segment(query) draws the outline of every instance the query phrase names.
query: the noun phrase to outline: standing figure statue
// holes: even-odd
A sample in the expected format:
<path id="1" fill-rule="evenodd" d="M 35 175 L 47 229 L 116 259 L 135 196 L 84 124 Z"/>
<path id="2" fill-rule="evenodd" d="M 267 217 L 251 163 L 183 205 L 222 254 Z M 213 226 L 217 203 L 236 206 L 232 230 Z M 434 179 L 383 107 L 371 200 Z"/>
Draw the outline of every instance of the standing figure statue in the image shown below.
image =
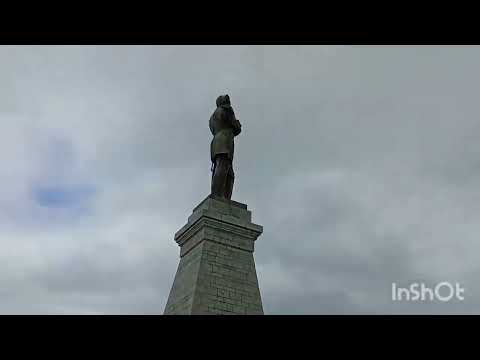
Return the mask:
<path id="1" fill-rule="evenodd" d="M 211 131 L 214 137 L 211 143 L 212 177 L 211 188 L 211 194 L 217 197 L 228 199 L 230 200 L 232 195 L 234 180 L 233 162 L 234 148 L 234 137 L 241 133 L 241 124 L 236 118 L 228 95 L 218 96 L 216 103 L 216 109 L 210 118 L 209 125 Z"/>

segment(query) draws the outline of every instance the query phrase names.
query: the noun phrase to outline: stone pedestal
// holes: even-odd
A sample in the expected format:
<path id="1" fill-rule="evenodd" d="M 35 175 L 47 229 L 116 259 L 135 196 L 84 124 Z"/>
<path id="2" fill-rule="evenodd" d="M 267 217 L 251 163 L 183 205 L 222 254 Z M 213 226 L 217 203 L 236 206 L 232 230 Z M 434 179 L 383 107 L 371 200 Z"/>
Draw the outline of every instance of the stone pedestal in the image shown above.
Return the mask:
<path id="1" fill-rule="evenodd" d="M 180 261 L 165 309 L 164 315 L 197 314 L 263 314 L 263 310 L 253 255 L 254 249 L 254 243 L 263 230 L 262 226 L 251 223 L 251 211 L 247 210 L 247 205 L 233 201 L 208 196 L 193 211 L 188 220 L 187 224 L 175 234 L 175 240 L 180 247 Z"/>

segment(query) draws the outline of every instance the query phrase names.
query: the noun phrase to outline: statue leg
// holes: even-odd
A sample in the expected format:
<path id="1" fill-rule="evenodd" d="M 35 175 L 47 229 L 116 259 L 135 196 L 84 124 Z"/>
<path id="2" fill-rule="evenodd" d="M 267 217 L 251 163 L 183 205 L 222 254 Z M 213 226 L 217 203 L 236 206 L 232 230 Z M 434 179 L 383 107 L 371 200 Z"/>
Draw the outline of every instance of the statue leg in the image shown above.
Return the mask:
<path id="1" fill-rule="evenodd" d="M 228 171 L 228 164 L 229 166 L 228 158 L 224 154 L 218 155 L 215 159 L 215 168 L 214 173 L 212 178 L 211 191 L 212 195 L 220 197 L 224 197 Z"/>
<path id="2" fill-rule="evenodd" d="M 231 161 L 229 161 L 229 167 L 226 179 L 225 192 L 224 197 L 225 195 L 225 198 L 230 200 L 232 195 L 234 182 L 234 176 L 233 167 Z"/>

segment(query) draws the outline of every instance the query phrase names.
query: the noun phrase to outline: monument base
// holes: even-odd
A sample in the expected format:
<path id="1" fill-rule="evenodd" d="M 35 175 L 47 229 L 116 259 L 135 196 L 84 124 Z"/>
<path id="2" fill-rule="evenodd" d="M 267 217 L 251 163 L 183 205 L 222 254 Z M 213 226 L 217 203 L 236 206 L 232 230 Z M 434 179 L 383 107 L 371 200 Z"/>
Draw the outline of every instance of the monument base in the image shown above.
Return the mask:
<path id="1" fill-rule="evenodd" d="M 233 201 L 209 196 L 193 210 L 186 225 L 175 234 L 175 240 L 180 247 L 180 261 L 165 309 L 164 315 L 224 314 L 241 315 L 253 314 L 262 315 L 263 310 L 253 255 L 254 249 L 254 243 L 263 230 L 262 226 L 251 223 L 251 211 L 247 210 L 247 205 Z"/>

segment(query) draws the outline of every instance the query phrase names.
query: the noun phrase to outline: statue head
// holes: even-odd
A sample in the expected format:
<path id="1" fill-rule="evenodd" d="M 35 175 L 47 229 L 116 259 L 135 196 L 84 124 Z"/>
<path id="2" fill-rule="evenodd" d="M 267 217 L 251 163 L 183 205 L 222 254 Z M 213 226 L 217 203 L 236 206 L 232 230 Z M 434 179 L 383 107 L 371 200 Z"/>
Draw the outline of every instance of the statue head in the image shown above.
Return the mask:
<path id="1" fill-rule="evenodd" d="M 224 106 L 229 106 L 231 105 L 229 95 L 222 95 L 217 98 L 216 103 L 217 107 Z"/>

